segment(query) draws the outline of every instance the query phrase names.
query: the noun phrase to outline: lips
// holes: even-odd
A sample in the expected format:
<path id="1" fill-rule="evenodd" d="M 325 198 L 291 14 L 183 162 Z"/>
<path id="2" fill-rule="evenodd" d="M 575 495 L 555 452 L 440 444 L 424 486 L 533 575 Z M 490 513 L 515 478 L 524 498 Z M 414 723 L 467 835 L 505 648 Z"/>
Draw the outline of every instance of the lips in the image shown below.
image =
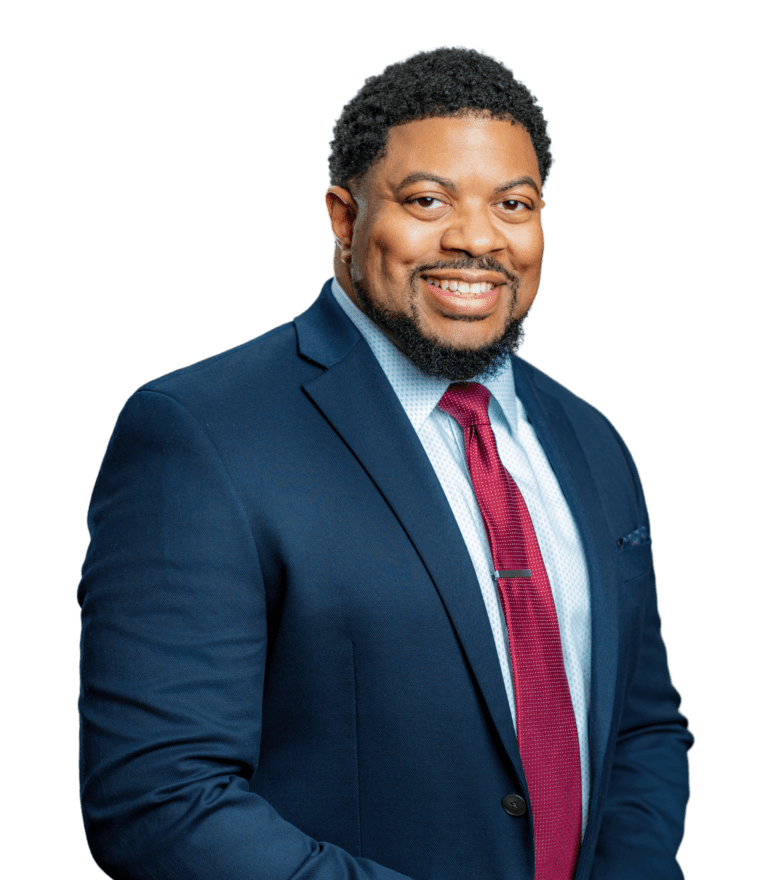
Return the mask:
<path id="1" fill-rule="evenodd" d="M 443 279 L 427 276 L 424 278 L 430 286 L 438 287 L 445 291 L 457 292 L 462 295 L 471 295 L 485 293 L 491 290 L 496 285 L 491 281 L 475 281 L 469 282 L 459 278 Z"/>
<path id="2" fill-rule="evenodd" d="M 502 285 L 484 281 L 471 283 L 457 279 L 438 279 L 430 277 L 422 278 L 429 296 L 440 306 L 440 311 L 446 311 L 464 315 L 480 315 L 492 309 L 500 295 Z"/>

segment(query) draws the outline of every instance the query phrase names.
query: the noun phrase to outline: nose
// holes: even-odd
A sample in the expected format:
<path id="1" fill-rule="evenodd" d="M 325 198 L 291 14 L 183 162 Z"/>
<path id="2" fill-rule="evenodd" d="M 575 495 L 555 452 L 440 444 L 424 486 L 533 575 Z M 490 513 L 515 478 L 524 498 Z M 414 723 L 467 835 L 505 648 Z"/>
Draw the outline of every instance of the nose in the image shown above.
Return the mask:
<path id="1" fill-rule="evenodd" d="M 449 251 L 461 251 L 475 257 L 505 248 L 505 239 L 492 214 L 488 205 L 468 205 L 461 208 L 454 208 L 450 215 L 449 223 L 442 236 L 441 243 L 443 249 Z"/>

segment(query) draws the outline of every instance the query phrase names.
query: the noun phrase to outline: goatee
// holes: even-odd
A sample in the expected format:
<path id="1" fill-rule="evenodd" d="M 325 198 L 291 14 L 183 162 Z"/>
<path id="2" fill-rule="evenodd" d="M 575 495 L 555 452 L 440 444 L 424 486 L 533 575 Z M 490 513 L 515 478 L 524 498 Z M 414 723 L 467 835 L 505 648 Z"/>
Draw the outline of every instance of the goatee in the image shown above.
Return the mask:
<path id="1" fill-rule="evenodd" d="M 513 316 L 519 279 L 511 277 L 512 296 L 510 300 L 510 312 L 503 331 L 497 339 L 479 348 L 454 348 L 424 334 L 415 315 L 404 312 L 397 312 L 381 307 L 373 301 L 365 281 L 353 275 L 352 282 L 362 311 L 372 320 L 424 374 L 455 382 L 490 378 L 501 370 L 509 357 L 517 351 L 524 335 L 522 325 L 525 315 L 519 318 Z"/>

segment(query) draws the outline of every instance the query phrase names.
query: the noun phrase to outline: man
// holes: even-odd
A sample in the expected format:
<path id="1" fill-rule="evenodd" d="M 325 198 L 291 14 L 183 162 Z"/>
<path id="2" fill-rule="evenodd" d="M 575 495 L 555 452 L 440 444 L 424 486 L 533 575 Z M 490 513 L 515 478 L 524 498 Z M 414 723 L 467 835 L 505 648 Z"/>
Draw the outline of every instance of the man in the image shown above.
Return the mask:
<path id="1" fill-rule="evenodd" d="M 134 395 L 119 418 L 94 493 L 90 515 L 92 539 L 83 575 L 82 796 L 88 839 L 98 863 L 114 878 L 195 878 L 377 878 L 680 878 L 675 859 L 687 796 L 686 751 L 691 742 L 667 669 L 656 608 L 647 514 L 636 470 L 620 438 L 600 414 L 513 354 L 538 285 L 543 249 L 542 188 L 551 162 L 544 118 L 534 98 L 502 65 L 473 51 L 440 49 L 392 66 L 369 81 L 345 109 L 335 129 L 327 204 L 336 241 L 334 278 L 306 314 L 248 344 L 151 383 Z"/>

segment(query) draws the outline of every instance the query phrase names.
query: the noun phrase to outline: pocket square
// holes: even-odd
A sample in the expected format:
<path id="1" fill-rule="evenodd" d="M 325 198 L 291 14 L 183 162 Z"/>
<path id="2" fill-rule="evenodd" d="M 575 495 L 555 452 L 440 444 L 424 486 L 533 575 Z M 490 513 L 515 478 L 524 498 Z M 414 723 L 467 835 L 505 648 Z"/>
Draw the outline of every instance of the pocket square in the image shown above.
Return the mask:
<path id="1" fill-rule="evenodd" d="M 639 525 L 636 529 L 623 537 L 618 539 L 616 543 L 619 549 L 629 545 L 639 545 L 650 544 L 651 540 L 648 527 Z"/>

